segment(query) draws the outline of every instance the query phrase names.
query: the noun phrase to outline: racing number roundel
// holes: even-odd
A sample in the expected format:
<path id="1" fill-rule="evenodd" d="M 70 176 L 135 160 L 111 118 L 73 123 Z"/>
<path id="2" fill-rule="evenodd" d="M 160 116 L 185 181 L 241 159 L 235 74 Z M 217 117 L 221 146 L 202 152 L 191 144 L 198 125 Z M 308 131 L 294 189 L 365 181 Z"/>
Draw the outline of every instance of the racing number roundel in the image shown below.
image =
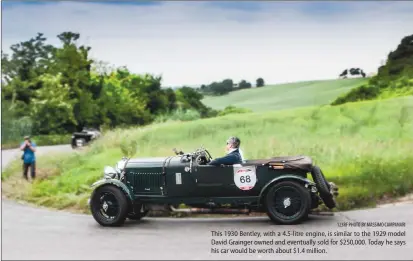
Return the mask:
<path id="1" fill-rule="evenodd" d="M 254 166 L 248 167 L 250 166 L 245 166 L 243 167 L 234 167 L 234 181 L 237 187 L 241 189 L 242 190 L 248 190 L 252 189 L 255 185 L 257 180 L 256 177 L 255 167 Z"/>

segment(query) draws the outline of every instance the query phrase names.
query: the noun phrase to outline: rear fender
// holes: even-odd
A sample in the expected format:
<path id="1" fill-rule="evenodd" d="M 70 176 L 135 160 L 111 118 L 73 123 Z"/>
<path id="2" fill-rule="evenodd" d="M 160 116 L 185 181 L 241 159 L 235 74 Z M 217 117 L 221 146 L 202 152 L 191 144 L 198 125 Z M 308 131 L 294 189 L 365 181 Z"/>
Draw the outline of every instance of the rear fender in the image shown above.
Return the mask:
<path id="1" fill-rule="evenodd" d="M 292 180 L 297 181 L 304 185 L 305 186 L 315 186 L 315 183 L 308 179 L 300 176 L 289 174 L 291 175 L 284 175 L 273 179 L 264 186 L 261 191 L 259 195 L 259 201 L 260 205 L 262 203 L 266 193 L 271 186 L 279 182 L 287 180 Z"/>
<path id="2" fill-rule="evenodd" d="M 113 185 L 121 189 L 125 194 L 130 201 L 133 202 L 135 198 L 133 194 L 125 184 L 120 181 L 116 179 L 102 179 L 97 181 L 91 185 L 91 188 L 94 188 L 93 194 L 95 192 L 97 188 L 108 185 Z"/>

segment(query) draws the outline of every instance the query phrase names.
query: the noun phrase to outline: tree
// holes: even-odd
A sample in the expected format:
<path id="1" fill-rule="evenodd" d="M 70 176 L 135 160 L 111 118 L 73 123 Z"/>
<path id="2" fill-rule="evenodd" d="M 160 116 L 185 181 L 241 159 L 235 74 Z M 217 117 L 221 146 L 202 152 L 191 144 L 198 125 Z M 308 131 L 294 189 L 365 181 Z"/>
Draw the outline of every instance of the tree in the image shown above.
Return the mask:
<path id="1" fill-rule="evenodd" d="M 10 119 L 27 119 L 27 122 L 34 122 L 34 133 L 25 129 L 33 135 L 42 134 L 71 132 L 87 127 L 97 127 L 106 124 L 112 127 L 131 125 L 141 125 L 150 123 L 157 115 L 170 112 L 180 107 L 197 110 L 201 115 L 206 116 L 210 115 L 211 110 L 200 101 L 204 97 L 197 90 L 187 87 L 175 91 L 170 88 L 166 89 L 161 87 L 162 78 L 148 74 L 140 75 L 134 74 L 125 67 L 109 68 L 107 64 L 99 61 L 95 61 L 89 57 L 91 47 L 77 45 L 80 34 L 68 31 L 57 35 L 62 45 L 58 47 L 46 44 L 46 39 L 41 33 L 28 41 L 13 45 L 11 55 L 2 52 L 2 106 L 6 104 L 10 108 L 6 111 Z M 227 92 L 232 90 L 232 80 L 227 79 L 217 84 L 217 92 Z M 13 124 L 8 124 L 6 133 L 10 134 L 17 133 Z M 203 89 L 215 89 L 205 85 Z"/>
<path id="2" fill-rule="evenodd" d="M 252 84 L 244 80 L 241 80 L 238 85 L 238 89 L 244 89 L 251 88 L 252 85 L 250 85 Z"/>
<path id="3" fill-rule="evenodd" d="M 41 82 L 38 81 L 37 77 L 47 72 L 51 56 L 52 56 L 53 46 L 45 44 L 46 39 L 40 32 L 34 37 L 27 41 L 12 45 L 10 48 L 12 52 L 11 56 L 7 55 L 2 52 L 2 79 L 8 87 L 4 89 L 5 93 L 4 98 L 12 101 L 12 105 L 16 101 L 22 101 L 26 104 L 29 104 L 34 92 L 35 91 L 41 88 Z"/>
<path id="4" fill-rule="evenodd" d="M 184 87 L 180 88 L 176 90 L 176 95 L 178 103 L 179 108 L 184 110 L 193 109 L 194 109 L 200 113 L 201 117 L 207 117 L 210 111 L 209 108 L 204 105 L 201 101 L 203 99 L 203 95 L 192 88 L 184 86 Z"/>
<path id="5" fill-rule="evenodd" d="M 264 78 L 258 78 L 256 81 L 256 87 L 263 87 L 265 84 L 264 80 L 262 79 Z"/>
<path id="6" fill-rule="evenodd" d="M 34 131 L 39 134 L 60 133 L 65 132 L 65 126 L 69 125 L 76 126 L 77 124 L 73 108 L 76 103 L 76 99 L 70 99 L 70 86 L 61 84 L 61 73 L 56 76 L 45 74 L 39 77 L 39 79 L 42 83 L 42 88 L 36 91 L 36 97 L 32 99 L 29 115 L 34 119 Z"/>

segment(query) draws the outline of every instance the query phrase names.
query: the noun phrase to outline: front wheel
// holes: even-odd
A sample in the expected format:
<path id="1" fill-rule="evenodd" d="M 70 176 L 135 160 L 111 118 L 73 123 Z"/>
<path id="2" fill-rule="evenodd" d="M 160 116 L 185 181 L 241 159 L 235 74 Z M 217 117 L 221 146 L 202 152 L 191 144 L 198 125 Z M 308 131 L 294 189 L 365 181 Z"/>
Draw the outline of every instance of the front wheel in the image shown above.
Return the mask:
<path id="1" fill-rule="evenodd" d="M 100 225 L 105 226 L 121 226 L 125 221 L 127 215 L 128 209 L 128 202 L 126 197 L 124 193 L 118 188 L 112 185 L 106 185 L 96 189 L 91 198 L 90 209 L 94 218 Z"/>
<path id="2" fill-rule="evenodd" d="M 295 224 L 299 223 L 308 217 L 311 205 L 311 197 L 310 193 L 304 186 L 297 182 L 291 181 L 283 181 L 272 186 L 266 195 L 266 199 L 265 203 L 268 215 L 272 221 L 279 224 L 288 225 Z"/>

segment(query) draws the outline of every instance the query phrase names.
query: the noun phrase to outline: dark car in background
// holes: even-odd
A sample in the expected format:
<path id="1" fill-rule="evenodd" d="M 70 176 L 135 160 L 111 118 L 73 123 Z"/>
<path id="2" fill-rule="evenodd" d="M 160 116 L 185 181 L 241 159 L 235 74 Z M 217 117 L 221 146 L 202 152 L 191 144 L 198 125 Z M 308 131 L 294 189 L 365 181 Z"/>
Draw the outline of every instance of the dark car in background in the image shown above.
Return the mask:
<path id="1" fill-rule="evenodd" d="M 90 128 L 84 127 L 81 132 L 75 132 L 72 134 L 71 143 L 72 148 L 75 149 L 83 147 L 87 145 L 101 136 L 101 132 L 98 129 L 94 128 Z"/>

